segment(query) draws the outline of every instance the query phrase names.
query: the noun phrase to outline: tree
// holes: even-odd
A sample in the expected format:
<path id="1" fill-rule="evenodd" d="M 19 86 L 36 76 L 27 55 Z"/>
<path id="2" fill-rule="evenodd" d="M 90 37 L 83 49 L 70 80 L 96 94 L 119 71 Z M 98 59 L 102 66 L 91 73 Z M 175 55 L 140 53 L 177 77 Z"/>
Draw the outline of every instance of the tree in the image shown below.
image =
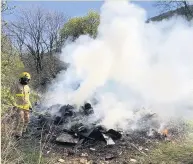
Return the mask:
<path id="1" fill-rule="evenodd" d="M 5 25 L 6 27 L 7 23 L 3 18 L 4 15 L 7 14 L 12 14 L 13 10 L 14 8 L 15 10 L 15 6 L 10 7 L 7 3 L 7 1 L 6 0 L 2 0 L 1 3 L 1 12 L 2 16 L 1 25 L 2 30 L 3 29 Z"/>
<path id="2" fill-rule="evenodd" d="M 23 68 L 24 67 L 22 62 L 17 52 L 13 46 L 11 40 L 6 34 L 4 30 L 5 25 L 6 25 L 4 20 L 2 18 L 2 25 L 1 23 L 2 28 L 1 41 L 1 75 L 2 93 L 4 93 L 3 90 L 5 88 L 9 88 L 13 83 L 16 79 L 18 75 L 19 71 L 21 71 Z M 9 11 L 9 12 L 16 7 L 12 7 L 8 6 L 7 1 L 2 1 L 1 4 L 1 13 L 4 14 Z"/>
<path id="3" fill-rule="evenodd" d="M 66 22 L 61 30 L 61 37 L 63 40 L 64 41 L 69 38 L 73 41 L 75 40 L 81 35 L 89 34 L 91 37 L 95 38 L 97 35 L 97 29 L 100 22 L 100 17 L 98 13 L 93 11 L 91 11 L 85 16 L 81 17 L 77 17 L 69 19 L 67 23 Z"/>
<path id="4" fill-rule="evenodd" d="M 153 5 L 157 8 L 158 8 L 161 14 L 175 10 L 176 10 L 175 14 L 176 13 L 179 15 L 183 15 L 189 20 L 193 18 L 193 4 L 192 6 L 190 1 L 181 0 L 183 1 L 169 0 L 167 1 L 158 1 Z"/>
<path id="5" fill-rule="evenodd" d="M 42 63 L 44 56 L 45 52 L 46 53 L 52 54 L 53 51 L 57 49 L 60 44 L 60 39 L 59 30 L 63 25 L 65 21 L 64 15 L 62 13 L 54 12 L 48 12 L 41 8 L 35 8 L 37 9 L 23 10 L 22 10 L 18 16 L 16 21 L 12 22 L 7 26 L 8 32 L 10 34 L 14 41 L 15 46 L 16 46 L 20 53 L 21 58 L 22 57 L 27 54 L 30 55 L 33 59 L 36 70 L 38 74 L 42 71 L 43 67 Z"/>
<path id="6" fill-rule="evenodd" d="M 18 79 L 19 73 L 23 70 L 24 66 L 22 61 L 21 61 L 19 56 L 12 45 L 12 44 L 9 38 L 2 32 L 1 37 L 1 106 L 3 110 L 1 113 L 7 109 L 7 105 L 10 105 L 11 101 L 10 93 L 10 88 Z"/>
<path id="7" fill-rule="evenodd" d="M 3 87 L 7 87 L 11 85 L 16 79 L 17 76 L 18 78 L 19 72 L 19 71 L 23 69 L 24 67 L 22 62 L 18 54 L 15 50 L 10 41 L 3 33 L 1 36 L 1 74 L 1 83 Z"/>
<path id="8" fill-rule="evenodd" d="M 1 3 L 1 13 L 4 13 L 8 11 L 12 11 L 15 7 L 16 6 L 11 7 L 8 5 L 6 0 L 2 0 Z"/>

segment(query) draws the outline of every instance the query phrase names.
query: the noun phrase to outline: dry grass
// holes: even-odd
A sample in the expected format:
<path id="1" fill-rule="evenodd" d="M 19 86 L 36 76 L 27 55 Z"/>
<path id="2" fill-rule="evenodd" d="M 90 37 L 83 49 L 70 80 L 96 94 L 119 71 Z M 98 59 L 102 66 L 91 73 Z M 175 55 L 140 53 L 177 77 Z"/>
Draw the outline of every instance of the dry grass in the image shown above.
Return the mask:
<path id="1" fill-rule="evenodd" d="M 12 136 L 12 135 L 14 131 L 14 124 L 15 122 L 13 117 L 12 116 L 13 113 L 9 113 L 11 114 L 7 114 L 3 116 L 2 115 L 1 122 L 1 156 L 1 160 L 2 164 L 16 164 L 22 161 L 22 152 L 17 149 L 18 141 L 14 140 Z"/>
<path id="2" fill-rule="evenodd" d="M 182 140 L 178 140 L 167 142 L 163 142 L 159 143 L 156 145 L 154 147 L 150 152 L 148 155 L 148 157 L 142 157 L 144 156 L 138 157 L 138 159 L 139 163 L 150 164 L 150 163 L 153 164 L 193 164 L 193 136 L 191 135 L 189 135 L 186 139 Z"/>
<path id="3" fill-rule="evenodd" d="M 57 163 L 58 159 L 63 157 L 63 154 L 58 154 L 54 152 L 49 154 L 45 155 L 44 151 L 47 143 L 49 139 L 45 135 L 44 142 L 42 141 L 43 135 L 40 140 L 34 140 L 34 138 L 30 138 L 19 140 L 21 141 L 16 141 L 12 136 L 13 131 L 14 127 L 14 119 L 9 115 L 3 115 L 1 122 L 2 126 L 1 147 L 1 158 L 2 164 L 53 164 Z M 178 140 L 171 142 L 162 142 L 155 144 L 149 152 L 147 157 L 142 154 L 137 154 L 133 157 L 137 160 L 137 163 L 146 164 L 193 164 L 193 135 L 189 133 L 189 136 L 184 140 Z M 68 161 L 65 161 L 65 163 L 70 163 L 74 160 L 72 156 L 72 159 Z"/>
<path id="4" fill-rule="evenodd" d="M 9 113 L 4 114 L 1 118 L 1 163 L 4 164 L 55 164 L 57 160 L 60 158 L 53 154 L 49 154 L 51 155 L 45 157 L 43 154 L 46 146 L 47 148 L 47 144 L 49 141 L 49 139 L 48 135 L 44 136 L 41 133 L 41 138 L 39 139 L 34 138 L 30 136 L 26 138 L 21 139 L 17 141 L 12 135 L 14 131 L 15 125 L 15 114 L 17 114 L 13 111 L 9 110 Z"/>
<path id="5" fill-rule="evenodd" d="M 52 160 L 50 159 L 45 159 L 42 155 L 43 150 L 46 145 L 42 143 L 42 138 L 39 140 L 34 140 L 34 138 L 29 138 L 25 139 L 17 140 L 13 137 L 14 128 L 15 126 L 14 113 L 8 113 L 10 114 L 3 115 L 1 119 L 1 163 L 4 164 L 51 164 Z"/>

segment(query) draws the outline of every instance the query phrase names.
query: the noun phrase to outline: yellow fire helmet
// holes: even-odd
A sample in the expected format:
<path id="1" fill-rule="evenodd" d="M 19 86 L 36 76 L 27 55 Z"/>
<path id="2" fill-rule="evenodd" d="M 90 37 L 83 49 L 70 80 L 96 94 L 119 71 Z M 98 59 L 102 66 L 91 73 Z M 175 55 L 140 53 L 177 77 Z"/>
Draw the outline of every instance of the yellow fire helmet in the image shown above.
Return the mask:
<path id="1" fill-rule="evenodd" d="M 27 72 L 23 72 L 20 74 L 20 78 L 26 78 L 31 79 L 31 75 Z"/>

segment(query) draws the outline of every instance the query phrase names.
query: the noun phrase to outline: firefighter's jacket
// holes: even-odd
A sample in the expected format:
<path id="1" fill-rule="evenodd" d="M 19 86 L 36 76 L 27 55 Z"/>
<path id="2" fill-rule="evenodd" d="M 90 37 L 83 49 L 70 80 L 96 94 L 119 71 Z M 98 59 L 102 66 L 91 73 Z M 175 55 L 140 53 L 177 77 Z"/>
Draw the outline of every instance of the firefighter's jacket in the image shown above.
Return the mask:
<path id="1" fill-rule="evenodd" d="M 30 89 L 28 85 L 22 85 L 19 83 L 15 85 L 14 85 L 11 90 L 12 98 L 12 105 L 20 109 L 27 110 L 32 107 L 31 104 L 29 97 L 30 93 Z"/>

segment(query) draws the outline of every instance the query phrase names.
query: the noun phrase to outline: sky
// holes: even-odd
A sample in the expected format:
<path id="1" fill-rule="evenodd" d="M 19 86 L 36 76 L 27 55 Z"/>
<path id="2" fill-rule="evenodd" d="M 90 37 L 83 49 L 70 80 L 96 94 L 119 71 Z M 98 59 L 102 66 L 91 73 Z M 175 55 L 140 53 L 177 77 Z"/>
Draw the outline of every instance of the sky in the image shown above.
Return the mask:
<path id="1" fill-rule="evenodd" d="M 100 12 L 100 9 L 104 1 L 17 1 L 9 0 L 8 2 L 9 6 L 16 6 L 12 14 L 4 14 L 3 17 L 6 21 L 14 20 L 18 10 L 21 8 L 32 8 L 38 6 L 42 7 L 49 10 L 58 11 L 63 12 L 67 16 L 69 17 L 82 16 L 86 15 L 88 11 L 92 9 L 98 12 Z M 148 17 L 148 18 L 153 16 L 158 15 L 158 10 L 154 7 L 152 6 L 155 1 L 136 1 L 132 2 L 142 7 L 147 11 Z"/>

